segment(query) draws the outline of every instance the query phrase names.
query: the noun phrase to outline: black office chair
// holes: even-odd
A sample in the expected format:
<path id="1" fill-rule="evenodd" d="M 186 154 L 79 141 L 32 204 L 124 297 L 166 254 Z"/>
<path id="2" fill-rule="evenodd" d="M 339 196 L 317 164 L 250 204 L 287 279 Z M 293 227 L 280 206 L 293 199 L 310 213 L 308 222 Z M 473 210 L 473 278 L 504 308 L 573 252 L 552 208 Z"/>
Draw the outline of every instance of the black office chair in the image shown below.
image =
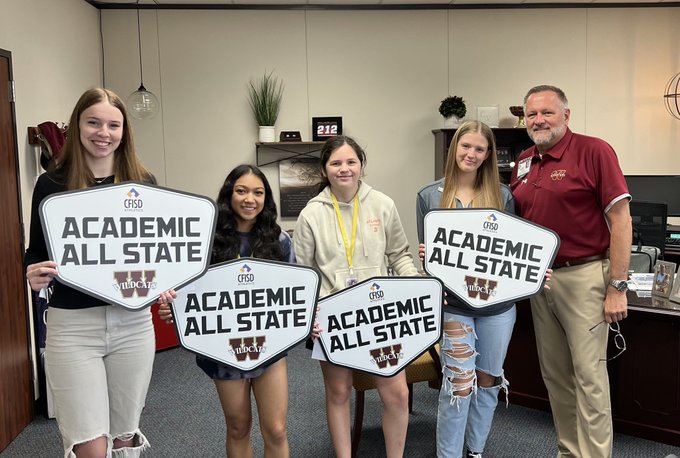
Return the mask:
<path id="1" fill-rule="evenodd" d="M 634 238 L 633 245 L 656 246 L 660 251 L 660 258 L 663 259 L 665 251 L 667 224 L 667 203 L 655 202 L 636 201 L 634 200 L 630 202 L 630 210 L 632 221 Z"/>

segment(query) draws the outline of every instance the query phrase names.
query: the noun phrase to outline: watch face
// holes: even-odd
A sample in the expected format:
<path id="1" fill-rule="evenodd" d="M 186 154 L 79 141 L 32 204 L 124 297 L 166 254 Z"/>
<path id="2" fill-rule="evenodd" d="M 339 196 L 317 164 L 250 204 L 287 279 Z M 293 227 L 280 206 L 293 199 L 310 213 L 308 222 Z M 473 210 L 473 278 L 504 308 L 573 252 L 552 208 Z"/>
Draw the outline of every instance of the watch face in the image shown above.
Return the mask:
<path id="1" fill-rule="evenodd" d="M 609 283 L 617 290 L 622 292 L 627 290 L 628 289 L 628 285 L 626 281 L 624 280 L 613 280 Z"/>

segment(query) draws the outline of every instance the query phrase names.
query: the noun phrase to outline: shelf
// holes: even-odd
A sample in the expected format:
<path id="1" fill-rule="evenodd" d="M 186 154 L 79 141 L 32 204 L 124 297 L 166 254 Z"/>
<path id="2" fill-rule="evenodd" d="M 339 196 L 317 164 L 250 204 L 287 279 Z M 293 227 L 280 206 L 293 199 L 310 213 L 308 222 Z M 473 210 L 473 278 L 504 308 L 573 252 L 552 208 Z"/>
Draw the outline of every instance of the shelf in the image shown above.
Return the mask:
<path id="1" fill-rule="evenodd" d="M 313 158 L 318 159 L 321 149 L 325 142 L 313 141 L 303 141 L 301 142 L 256 142 L 256 155 L 257 165 L 261 167 L 277 163 L 283 160 L 306 158 Z"/>

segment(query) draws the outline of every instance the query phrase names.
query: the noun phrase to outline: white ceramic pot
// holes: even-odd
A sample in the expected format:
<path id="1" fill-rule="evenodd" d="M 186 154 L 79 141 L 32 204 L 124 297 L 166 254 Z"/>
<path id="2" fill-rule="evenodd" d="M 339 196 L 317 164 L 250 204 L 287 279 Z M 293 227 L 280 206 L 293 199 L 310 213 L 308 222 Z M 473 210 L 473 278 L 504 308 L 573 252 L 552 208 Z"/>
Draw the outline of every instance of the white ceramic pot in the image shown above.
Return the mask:
<path id="1" fill-rule="evenodd" d="M 445 118 L 444 127 L 447 128 L 456 128 L 460 126 L 460 120 L 459 118 L 455 116 L 450 116 L 452 117 Z"/>
<path id="2" fill-rule="evenodd" d="M 276 142 L 275 127 L 273 126 L 259 126 L 259 141 L 264 143 L 265 142 Z"/>

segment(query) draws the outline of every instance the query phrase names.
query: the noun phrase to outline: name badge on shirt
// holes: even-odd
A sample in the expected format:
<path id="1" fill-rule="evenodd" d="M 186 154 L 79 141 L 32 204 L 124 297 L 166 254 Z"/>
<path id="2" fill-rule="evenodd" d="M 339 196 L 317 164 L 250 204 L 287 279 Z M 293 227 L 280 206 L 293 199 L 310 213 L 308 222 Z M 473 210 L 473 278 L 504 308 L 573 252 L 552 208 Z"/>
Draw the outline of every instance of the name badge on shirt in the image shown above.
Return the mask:
<path id="1" fill-rule="evenodd" d="M 353 276 L 349 276 L 351 277 L 347 277 L 345 281 L 346 287 L 350 287 L 358 283 L 358 281 L 357 277 Z"/>
<path id="2" fill-rule="evenodd" d="M 530 171 L 532 157 L 529 157 L 522 160 L 518 163 L 517 174 L 517 178 L 520 178 L 524 176 Z"/>

